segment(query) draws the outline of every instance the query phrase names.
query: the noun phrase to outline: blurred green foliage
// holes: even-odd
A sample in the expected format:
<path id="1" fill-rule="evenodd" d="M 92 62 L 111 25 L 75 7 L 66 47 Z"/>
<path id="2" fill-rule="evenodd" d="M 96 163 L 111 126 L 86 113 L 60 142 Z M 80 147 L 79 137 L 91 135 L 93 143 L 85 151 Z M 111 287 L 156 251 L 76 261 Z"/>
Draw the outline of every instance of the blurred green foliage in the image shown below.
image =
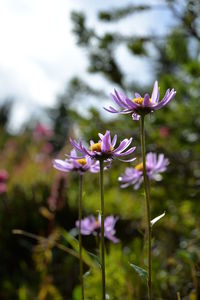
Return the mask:
<path id="1" fill-rule="evenodd" d="M 198 0 L 173 1 L 165 0 L 159 9 L 167 10 L 176 21 L 167 34 L 161 37 L 155 35 L 139 36 L 127 36 L 107 30 L 104 34 L 98 34 L 94 28 L 87 28 L 86 17 L 81 13 L 73 12 L 72 17 L 77 44 L 88 54 L 88 71 L 95 74 L 102 74 L 114 87 L 118 86 L 130 94 L 135 90 L 143 92 L 150 91 L 151 87 L 138 86 L 135 73 L 131 83 L 126 81 L 126 77 L 117 60 L 116 53 L 119 46 L 127 48 L 133 56 L 149 60 L 152 65 L 152 81 L 158 77 L 162 95 L 168 87 L 177 89 L 177 97 L 169 105 L 146 119 L 147 151 L 163 152 L 170 161 L 170 166 L 160 182 L 152 183 L 151 194 L 152 218 L 166 211 L 166 216 L 153 226 L 153 283 L 154 299 L 172 300 L 176 298 L 179 291 L 182 299 L 200 299 L 200 201 L 200 146 L 199 142 L 200 128 L 200 58 L 199 54 L 200 44 L 199 20 L 200 12 L 200 5 Z M 96 90 L 81 78 L 75 76 L 67 86 L 65 93 L 58 97 L 58 106 L 47 112 L 52 122 L 53 136 L 37 136 L 34 129 L 27 125 L 23 132 L 17 135 L 11 135 L 7 130 L 9 111 L 9 104 L 0 108 L 0 154 L 1 168 L 9 171 L 8 192 L 1 195 L 0 234 L 1 239 L 0 248 L 1 257 L 0 268 L 0 298 L 7 300 L 15 299 L 24 300 L 37 299 L 41 300 L 80 299 L 79 277 L 79 264 L 77 258 L 56 247 L 58 241 L 65 247 L 74 247 L 61 235 L 63 228 L 69 232 L 74 226 L 77 215 L 77 196 L 78 182 L 75 174 L 62 174 L 52 168 L 52 159 L 57 156 L 64 159 L 64 153 L 68 153 L 72 147 L 67 143 L 68 135 L 86 140 L 97 139 L 97 133 L 110 129 L 112 134 L 117 133 L 120 138 L 133 136 L 136 148 L 137 164 L 140 160 L 139 127 L 137 122 L 133 122 L 128 115 L 106 120 L 97 108 L 91 108 L 87 117 L 80 115 L 72 104 L 79 102 L 83 106 L 87 97 L 95 97 L 100 102 L 105 96 L 105 91 Z M 106 241 L 106 261 L 107 291 L 111 300 L 146 299 L 146 286 L 129 264 L 129 262 L 146 269 L 146 250 L 144 242 L 145 226 L 144 214 L 145 208 L 142 189 L 135 191 L 131 188 L 121 190 L 117 181 L 118 176 L 124 171 L 126 164 L 115 161 L 111 169 L 105 173 L 105 207 L 106 215 L 113 214 L 121 217 L 116 225 L 116 235 L 121 241 L 119 245 L 113 245 Z M 99 12 L 99 24 L 107 25 L 116 22 L 123 22 L 125 17 L 133 18 L 137 15 L 158 8 L 140 4 Z M 98 193 L 98 174 L 85 174 L 84 179 L 84 216 L 97 213 L 100 201 Z M 87 300 L 101 299 L 99 268 L 90 268 L 85 264 L 85 284 Z M 46 238 L 48 242 L 42 243 L 28 237 L 12 235 L 12 230 L 17 228 L 24 230 Z M 86 236 L 83 239 L 84 248 L 90 252 L 98 254 L 95 238 Z"/>

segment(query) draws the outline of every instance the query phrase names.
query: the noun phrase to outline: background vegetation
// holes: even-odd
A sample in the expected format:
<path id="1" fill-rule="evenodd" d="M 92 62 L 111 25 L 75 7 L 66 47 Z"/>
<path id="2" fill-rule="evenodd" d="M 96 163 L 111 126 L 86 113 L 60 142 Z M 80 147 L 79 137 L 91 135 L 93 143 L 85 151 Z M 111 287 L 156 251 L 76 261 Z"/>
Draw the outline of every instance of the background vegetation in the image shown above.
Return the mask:
<path id="1" fill-rule="evenodd" d="M 109 31 L 109 27 L 103 34 L 98 34 L 94 28 L 87 28 L 87 16 L 73 11 L 72 16 L 73 27 L 78 46 L 83 48 L 88 57 L 88 72 L 101 75 L 115 87 L 121 88 L 130 95 L 135 91 L 151 91 L 154 79 L 158 78 L 162 95 L 168 87 L 175 88 L 177 95 L 175 100 L 167 107 L 155 113 L 147 122 L 147 145 L 148 151 L 162 152 L 170 159 L 170 165 L 161 182 L 153 183 L 151 191 L 152 215 L 154 217 L 166 211 L 166 216 L 153 229 L 153 281 L 154 299 L 176 300 L 179 291 L 182 299 L 200 299 L 200 201 L 200 146 L 199 142 L 200 124 L 199 100 L 200 96 L 200 5 L 198 0 L 175 1 L 165 0 L 162 6 L 163 11 L 169 10 L 177 22 L 166 35 L 160 36 L 154 35 L 148 36 L 122 35 L 118 32 Z M 67 141 L 69 136 L 81 137 L 87 140 L 96 138 L 98 132 L 103 132 L 109 128 L 112 134 L 117 132 L 120 138 L 134 136 L 134 143 L 139 146 L 139 125 L 126 116 L 119 116 L 114 119 L 105 118 L 107 113 L 94 108 L 90 109 L 87 117 L 83 117 L 78 111 L 87 103 L 87 97 L 95 97 L 101 105 L 105 96 L 104 90 L 96 90 L 81 78 L 75 77 L 68 83 L 64 94 L 58 97 L 58 104 L 56 108 L 46 112 L 51 120 L 52 131 L 43 126 L 27 124 L 22 133 L 15 135 L 10 134 L 7 130 L 11 105 L 6 102 L 0 109 L 0 155 L 1 169 L 7 170 L 9 177 L 7 181 L 7 192 L 1 193 L 0 212 L 0 254 L 0 298 L 6 300 L 17 299 L 22 300 L 43 299 L 79 299 L 79 264 L 78 259 L 57 248 L 57 243 L 72 247 L 66 232 L 73 228 L 77 217 L 77 177 L 73 174 L 62 174 L 52 168 L 52 159 L 57 156 L 61 158 L 72 148 Z M 119 216 L 117 224 L 117 236 L 121 241 L 119 245 L 106 244 L 107 281 L 108 293 L 111 300 L 146 299 L 146 286 L 127 262 L 131 262 L 145 268 L 144 225 L 144 200 L 142 190 L 134 191 L 131 187 L 121 191 L 117 179 L 127 164 L 114 162 L 112 168 L 105 176 L 105 205 L 106 215 L 111 214 Z M 133 58 L 137 57 L 150 63 L 152 78 L 151 86 L 139 86 L 137 82 L 127 80 L 125 70 L 120 67 L 118 61 L 118 50 L 121 46 L 126 47 Z M 121 27 L 126 17 L 133 18 L 153 8 L 149 5 L 131 5 L 98 13 L 99 24 L 109 25 L 120 21 Z M 87 174 L 84 179 L 84 215 L 96 214 L 99 207 L 99 196 L 97 192 L 98 175 Z M 100 299 L 100 275 L 97 267 L 85 276 L 87 299 Z M 21 229 L 46 238 L 45 240 L 26 237 L 12 234 L 12 229 Z M 84 237 L 83 241 L 85 249 L 96 254 L 96 243 L 94 237 Z M 140 148 L 137 146 L 136 154 L 140 162 Z M 137 72 L 133 65 L 134 79 Z M 89 268 L 85 264 L 85 273 Z"/>

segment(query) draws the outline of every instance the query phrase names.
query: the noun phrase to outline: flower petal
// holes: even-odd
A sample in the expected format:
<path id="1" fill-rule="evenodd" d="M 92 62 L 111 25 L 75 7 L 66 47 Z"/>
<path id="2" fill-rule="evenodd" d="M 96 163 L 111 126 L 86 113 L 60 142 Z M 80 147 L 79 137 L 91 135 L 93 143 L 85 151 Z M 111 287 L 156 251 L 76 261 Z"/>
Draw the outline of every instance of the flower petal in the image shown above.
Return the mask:
<path id="1" fill-rule="evenodd" d="M 122 93 L 118 93 L 116 89 L 115 92 L 115 94 L 118 100 L 124 107 L 125 108 L 127 108 L 126 101 L 127 98 L 126 95 L 125 95 Z"/>
<path id="2" fill-rule="evenodd" d="M 119 161 L 124 162 L 131 162 L 135 160 L 136 158 L 135 157 L 127 160 L 121 159 L 118 158 Z"/>
<path id="3" fill-rule="evenodd" d="M 108 108 L 104 107 L 103 108 L 107 111 L 111 113 L 120 113 L 120 111 L 118 111 L 114 108 L 110 106 Z"/>
<path id="4" fill-rule="evenodd" d="M 157 105 L 153 106 L 152 105 L 153 110 L 157 110 L 165 106 L 173 99 L 176 94 L 176 92 L 172 91 L 168 94 L 168 95 L 163 98 Z"/>
<path id="5" fill-rule="evenodd" d="M 57 159 L 53 160 L 53 167 L 60 171 L 67 172 L 68 172 L 72 170 L 73 170 L 73 165 L 70 164 L 65 161 Z"/>
<path id="6" fill-rule="evenodd" d="M 144 98 L 143 105 L 144 106 L 146 107 L 150 105 L 150 101 L 149 94 L 145 94 Z"/>
<path id="7" fill-rule="evenodd" d="M 137 98 L 142 98 L 142 96 L 138 93 L 136 91 L 135 96 Z"/>
<path id="8" fill-rule="evenodd" d="M 101 146 L 101 151 L 104 152 L 109 152 L 111 149 L 111 142 L 110 131 L 107 130 L 105 134 L 102 138 L 101 141 L 102 141 Z"/>
<path id="9" fill-rule="evenodd" d="M 155 103 L 157 98 L 158 92 L 158 81 L 156 80 L 154 84 L 154 87 L 152 92 L 151 99 L 152 103 Z"/>
<path id="10" fill-rule="evenodd" d="M 126 149 L 131 143 L 132 142 L 132 138 L 131 137 L 128 141 L 128 139 L 124 139 L 120 144 L 113 152 L 113 154 L 120 153 Z"/>
<path id="11" fill-rule="evenodd" d="M 138 121 L 140 118 L 140 116 L 138 114 L 134 113 L 132 114 L 132 118 L 134 121 Z"/>
<path id="12" fill-rule="evenodd" d="M 130 154 L 134 152 L 136 148 L 137 147 L 133 147 L 131 148 L 125 152 L 120 153 L 116 153 L 115 156 L 125 156 Z"/>
<path id="13" fill-rule="evenodd" d="M 113 138 L 112 143 L 111 142 L 113 149 L 115 147 L 117 140 L 117 134 L 115 134 Z"/>

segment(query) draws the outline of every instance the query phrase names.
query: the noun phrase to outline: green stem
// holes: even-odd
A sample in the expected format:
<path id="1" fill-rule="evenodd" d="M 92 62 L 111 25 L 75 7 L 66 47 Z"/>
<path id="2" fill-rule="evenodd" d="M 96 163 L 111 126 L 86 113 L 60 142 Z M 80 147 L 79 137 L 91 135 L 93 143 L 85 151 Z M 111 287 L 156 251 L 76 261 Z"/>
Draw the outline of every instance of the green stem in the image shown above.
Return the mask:
<path id="1" fill-rule="evenodd" d="M 148 299 L 151 300 L 152 300 L 152 278 L 151 271 L 152 267 L 151 256 L 151 227 L 150 204 L 150 198 L 148 181 L 146 169 L 146 158 L 145 139 L 144 120 L 144 116 L 141 116 L 140 122 L 141 138 L 141 145 L 143 164 L 143 170 L 144 182 L 145 194 L 146 204 L 147 224 L 147 230 L 148 250 Z"/>
<path id="2" fill-rule="evenodd" d="M 84 300 L 84 290 L 83 273 L 83 268 L 82 251 L 82 242 L 81 229 L 82 211 L 82 192 L 83 180 L 83 176 L 81 175 L 79 175 L 79 214 L 79 225 L 78 229 L 79 243 L 79 252 L 80 270 L 80 278 L 81 290 L 82 300 Z"/>
<path id="3" fill-rule="evenodd" d="M 104 248 L 105 250 L 104 241 L 104 186 L 103 179 L 104 161 L 102 160 L 100 160 L 100 185 L 101 203 L 101 262 L 102 280 L 102 300 L 105 300 L 106 298 L 106 292 L 105 275 L 105 255 Z"/>

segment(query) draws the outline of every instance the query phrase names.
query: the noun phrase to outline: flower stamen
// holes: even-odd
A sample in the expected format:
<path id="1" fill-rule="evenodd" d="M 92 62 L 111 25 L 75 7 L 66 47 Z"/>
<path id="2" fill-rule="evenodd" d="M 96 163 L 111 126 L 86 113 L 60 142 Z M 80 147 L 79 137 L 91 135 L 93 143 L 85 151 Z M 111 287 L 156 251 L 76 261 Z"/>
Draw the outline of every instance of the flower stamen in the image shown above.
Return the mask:
<path id="1" fill-rule="evenodd" d="M 79 158 L 81 159 L 77 159 L 76 162 L 84 166 L 84 164 L 85 166 L 87 162 L 85 158 Z"/>
<path id="2" fill-rule="evenodd" d="M 142 162 L 140 163 L 139 164 L 135 166 L 135 169 L 139 171 L 143 171 L 143 163 Z"/>
<path id="3" fill-rule="evenodd" d="M 93 151 L 101 152 L 101 143 L 99 142 L 100 143 L 95 143 L 90 146 L 90 150 Z"/>
<path id="4" fill-rule="evenodd" d="M 138 98 L 133 98 L 132 101 L 133 102 L 137 104 L 142 106 L 144 101 L 144 98 L 140 97 Z M 149 103 L 151 103 L 151 99 L 149 97 Z"/>
<path id="5" fill-rule="evenodd" d="M 144 100 L 144 98 L 133 98 L 132 101 L 133 102 L 139 105 L 142 105 Z"/>
<path id="6" fill-rule="evenodd" d="M 101 152 L 101 142 L 97 143 L 95 143 L 90 146 L 90 150 L 93 151 Z M 113 151 L 114 149 L 112 145 L 110 147 L 110 151 Z"/>

